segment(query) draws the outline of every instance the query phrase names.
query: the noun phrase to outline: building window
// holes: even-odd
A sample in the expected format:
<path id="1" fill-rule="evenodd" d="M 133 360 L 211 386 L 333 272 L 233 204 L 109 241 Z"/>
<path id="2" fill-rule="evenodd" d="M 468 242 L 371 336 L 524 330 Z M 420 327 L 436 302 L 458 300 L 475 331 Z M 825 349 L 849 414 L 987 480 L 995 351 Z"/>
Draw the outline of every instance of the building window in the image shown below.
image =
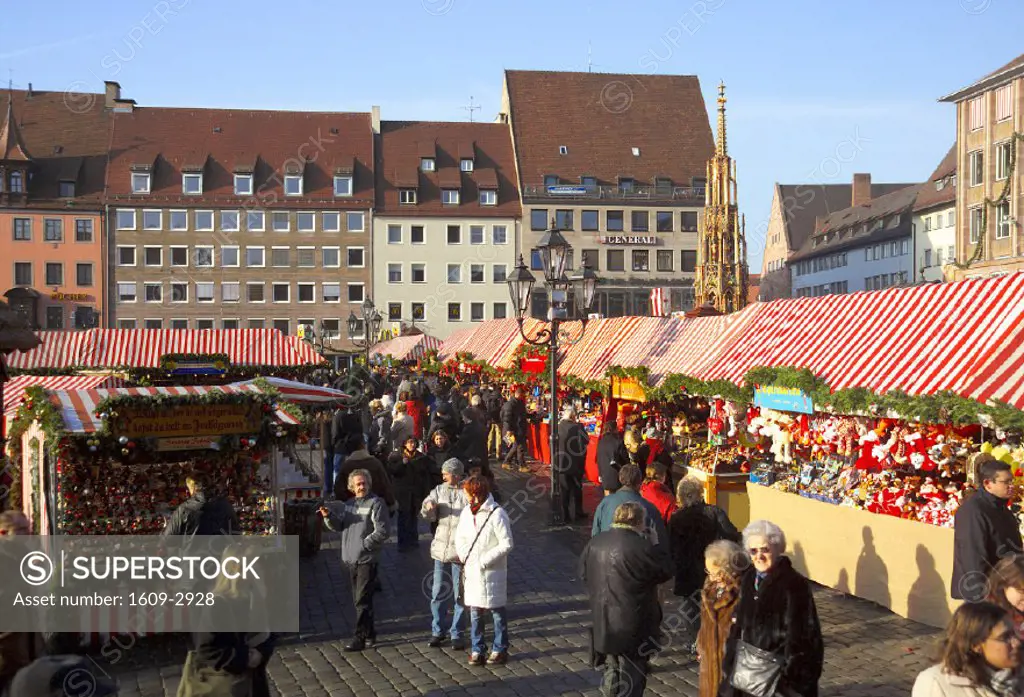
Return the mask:
<path id="1" fill-rule="evenodd" d="M 276 211 L 272 213 L 272 229 L 276 232 L 290 232 L 290 218 L 288 212 L 280 211 Z"/>
<path id="2" fill-rule="evenodd" d="M 239 267 L 240 263 L 240 251 L 238 246 L 226 246 L 221 246 L 221 253 L 222 267 L 227 268 L 232 268 Z M 185 247 L 172 247 L 172 266 L 187 266 L 187 256 Z"/>
<path id="3" fill-rule="evenodd" d="M 450 284 L 457 284 L 462 283 L 462 279 L 461 272 L 462 268 L 461 264 L 447 264 L 447 282 Z"/>
<path id="4" fill-rule="evenodd" d="M 608 210 L 606 213 L 606 230 L 610 232 L 622 232 L 624 229 L 624 212 L 621 210 Z"/>
<path id="5" fill-rule="evenodd" d="M 583 249 L 581 253 L 581 265 L 587 266 L 596 272 L 600 270 L 599 257 L 599 250 L 595 249 Z"/>
<path id="6" fill-rule="evenodd" d="M 162 230 L 162 210 L 146 210 L 143 210 L 142 217 L 142 225 L 144 230 Z"/>
<path id="7" fill-rule="evenodd" d="M 253 178 L 252 174 L 234 174 L 234 194 L 240 196 L 250 196 L 253 192 Z"/>
<path id="8" fill-rule="evenodd" d="M 188 228 L 187 220 L 188 222 L 187 211 L 183 210 L 171 210 L 169 213 L 169 229 L 173 231 L 186 231 Z"/>
<path id="9" fill-rule="evenodd" d="M 1009 202 L 1001 202 L 996 209 L 996 239 L 1002 239 L 1009 238 L 1011 233 L 1010 210 L 1010 206 Z"/>
<path id="10" fill-rule="evenodd" d="M 47 286 L 62 286 L 64 282 L 63 269 L 63 263 L 47 262 L 45 266 L 45 278 Z"/>
<path id="11" fill-rule="evenodd" d="M 239 329 L 239 319 L 222 319 L 222 329 L 227 330 L 235 330 Z"/>
<path id="12" fill-rule="evenodd" d="M 995 94 L 995 101 L 996 121 L 1003 121 L 1011 118 L 1013 114 L 1012 97 L 1013 84 L 1008 84 L 996 89 Z"/>
<path id="13" fill-rule="evenodd" d="M 364 300 L 364 285 L 361 283 L 348 283 L 348 299 L 349 303 L 362 303 Z"/>
<path id="14" fill-rule="evenodd" d="M 417 189 L 401 189 L 399 192 L 399 204 L 414 205 L 417 203 Z"/>
<path id="15" fill-rule="evenodd" d="M 118 282 L 117 285 L 118 301 L 124 303 L 133 303 L 137 301 L 136 286 L 136 282 Z"/>
<path id="16" fill-rule="evenodd" d="M 969 153 L 970 186 L 978 186 L 984 184 L 984 161 L 983 152 L 979 150 Z"/>
<path id="17" fill-rule="evenodd" d="M 458 189 L 442 189 L 442 204 L 447 205 L 458 205 L 460 202 L 460 193 Z"/>
<path id="18" fill-rule="evenodd" d="M 683 272 L 691 273 L 695 271 L 697 262 L 697 254 L 696 250 L 681 250 L 681 261 L 680 270 Z"/>
<path id="19" fill-rule="evenodd" d="M 413 225 L 410 231 L 410 244 L 425 244 L 425 226 Z"/>
<path id="20" fill-rule="evenodd" d="M 273 319 L 272 322 L 272 328 L 282 333 L 287 336 L 290 332 L 290 319 Z"/>
<path id="21" fill-rule="evenodd" d="M 16 241 L 31 241 L 31 219 L 25 218 L 13 218 L 13 239 Z"/>
<path id="22" fill-rule="evenodd" d="M 64 328 L 64 311 L 62 306 L 50 306 L 46 308 L 46 329 L 53 330 L 59 330 Z"/>
<path id="23" fill-rule="evenodd" d="M 967 104 L 969 127 L 971 131 L 983 129 L 984 123 L 984 105 L 983 96 L 978 96 L 968 101 Z"/>
<path id="24" fill-rule="evenodd" d="M 496 206 L 498 201 L 497 191 L 493 190 L 481 190 L 479 193 L 479 201 L 481 205 L 488 206 Z"/>
<path id="25" fill-rule="evenodd" d="M 402 244 L 402 225 L 387 225 L 387 240 L 388 244 Z"/>
<path id="26" fill-rule="evenodd" d="M 542 270 L 543 266 L 541 254 L 539 250 L 535 248 L 532 248 L 530 256 L 530 268 L 535 271 Z"/>
<path id="27" fill-rule="evenodd" d="M 347 219 L 347 230 L 350 232 L 365 232 L 364 223 L 364 212 L 348 212 L 346 217 Z"/>
<path id="28" fill-rule="evenodd" d="M 932 263 L 932 251 L 930 248 L 924 250 L 923 261 L 923 267 L 927 268 L 931 267 Z"/>
<path id="29" fill-rule="evenodd" d="M 620 178 L 619 183 L 619 192 L 623 194 L 633 193 L 635 186 L 635 181 L 631 178 Z M 639 155 L 638 149 L 634 148 L 635 154 Z"/>
<path id="30" fill-rule="evenodd" d="M 618 249 L 619 250 L 614 249 L 610 250 L 607 250 L 606 259 L 606 269 L 609 271 L 624 271 L 624 250 Z"/>
<path id="31" fill-rule="evenodd" d="M 448 303 L 447 308 L 447 318 L 449 322 L 457 322 L 462 320 L 461 303 L 456 302 L 454 303 Z"/>
<path id="32" fill-rule="evenodd" d="M 324 212 L 321 217 L 322 223 L 322 232 L 340 232 L 340 214 L 335 212 Z"/>
<path id="33" fill-rule="evenodd" d="M 240 301 L 240 282 L 224 282 L 221 284 L 222 290 L 222 302 L 229 302 L 236 303 Z"/>
<path id="34" fill-rule="evenodd" d="M 286 175 L 284 178 L 284 192 L 286 196 L 301 196 L 303 193 L 303 179 L 302 175 Z"/>
<path id="35" fill-rule="evenodd" d="M 658 272 L 673 272 L 673 259 L 674 255 L 672 250 L 657 250 L 656 259 Z"/>
<path id="36" fill-rule="evenodd" d="M 188 283 L 184 282 L 171 282 L 170 286 L 171 294 L 171 302 L 178 303 L 184 303 L 188 302 Z"/>
<path id="37" fill-rule="evenodd" d="M 194 212 L 195 231 L 213 231 L 214 227 L 214 216 L 213 211 L 207 210 L 200 210 Z"/>
<path id="38" fill-rule="evenodd" d="M 632 250 L 632 271 L 649 271 L 649 250 Z"/>
<path id="39" fill-rule="evenodd" d="M 133 209 L 118 209 L 116 213 L 116 226 L 118 230 L 136 230 L 136 211 Z"/>
<path id="40" fill-rule="evenodd" d="M 131 188 L 133 194 L 148 194 L 151 190 L 151 175 L 148 173 L 140 173 L 136 172 L 131 174 Z"/>
<path id="41" fill-rule="evenodd" d="M 49 242 L 63 242 L 63 221 L 60 219 L 44 219 L 44 241 Z"/>
<path id="42" fill-rule="evenodd" d="M 251 232 L 265 232 L 265 213 L 261 210 L 249 210 L 246 215 L 247 221 L 247 230 Z"/>
<path id="43" fill-rule="evenodd" d="M 297 250 L 297 266 L 300 268 L 314 268 L 316 265 L 315 261 L 316 255 L 316 251 L 315 247 L 299 247 Z"/>
<path id="44" fill-rule="evenodd" d="M 423 321 L 425 318 L 425 303 L 419 302 L 413 302 L 411 305 L 411 309 L 412 319 L 415 321 Z"/>
<path id="45" fill-rule="evenodd" d="M 970 243 L 974 244 L 978 243 L 982 233 L 983 212 L 981 207 L 970 208 Z"/>
<path id="46" fill-rule="evenodd" d="M 290 300 L 290 283 L 276 283 L 278 282 L 272 284 L 272 299 L 274 303 L 288 303 Z"/>
<path id="47" fill-rule="evenodd" d="M 196 301 L 202 303 L 207 302 L 213 302 L 214 298 L 214 282 L 196 282 L 195 285 L 196 297 Z"/>
<path id="48" fill-rule="evenodd" d="M 76 237 L 76 242 L 92 243 L 93 239 L 93 221 L 89 219 L 76 219 L 75 224 Z"/>
<path id="49" fill-rule="evenodd" d="M 426 157 L 420 159 L 420 167 L 421 171 L 426 172 L 431 172 L 435 171 L 435 162 L 434 158 Z"/>
<path id="50" fill-rule="evenodd" d="M 456 244 L 461 244 L 461 226 L 457 225 L 448 225 L 446 231 L 447 244 L 451 245 Z"/>
<path id="51" fill-rule="evenodd" d="M 645 232 L 649 231 L 649 212 L 645 210 L 636 210 L 631 212 L 631 231 L 636 232 Z"/>
<path id="52" fill-rule="evenodd" d="M 388 321 L 393 322 L 399 322 L 402 318 L 402 303 L 398 302 L 389 302 L 387 305 Z"/>
<path id="53" fill-rule="evenodd" d="M 485 283 L 485 268 L 483 264 L 470 264 L 470 283 Z"/>
<path id="54" fill-rule="evenodd" d="M 30 262 L 15 262 L 14 269 L 15 285 L 22 286 L 31 286 L 33 282 L 32 263 Z"/>
<path id="55" fill-rule="evenodd" d="M 560 230 L 573 230 L 573 210 L 555 210 L 555 227 Z"/>
<path id="56" fill-rule="evenodd" d="M 162 319 L 156 318 L 150 318 L 148 319 L 144 319 L 144 328 L 148 330 L 157 330 L 162 329 L 163 323 Z"/>
<path id="57" fill-rule="evenodd" d="M 265 248 L 251 246 L 246 248 L 246 266 L 250 268 L 261 268 L 265 266 Z"/>
<path id="58" fill-rule="evenodd" d="M 507 228 L 505 225 L 494 225 L 492 228 L 492 244 L 497 245 L 504 245 L 508 243 Z"/>
<path id="59" fill-rule="evenodd" d="M 345 176 L 334 176 L 334 182 L 333 186 L 334 190 L 334 195 L 337 197 L 347 197 L 353 195 L 353 178 L 350 174 Z"/>
<path id="60" fill-rule="evenodd" d="M 426 283 L 426 265 L 423 263 L 411 263 L 411 283 Z"/>
<path id="61" fill-rule="evenodd" d="M 507 264 L 492 264 L 492 283 L 505 283 L 507 279 Z"/>
<path id="62" fill-rule="evenodd" d="M 297 230 L 299 232 L 315 232 L 315 214 L 311 212 L 300 212 L 296 214 Z"/>
<path id="63" fill-rule="evenodd" d="M 545 175 L 544 180 L 544 186 L 549 187 L 558 186 L 560 183 L 560 178 L 556 175 Z M 560 154 L 565 154 L 564 152 Z"/>
<path id="64" fill-rule="evenodd" d="M 144 265 L 152 267 L 162 267 L 162 247 L 156 246 L 146 246 L 144 249 Z"/>
<path id="65" fill-rule="evenodd" d="M 324 268 L 340 268 L 340 247 L 324 247 L 321 249 L 322 257 L 322 264 Z"/>
<path id="66" fill-rule="evenodd" d="M 188 319 L 170 319 L 170 329 L 175 330 L 188 330 Z"/>
<path id="67" fill-rule="evenodd" d="M 685 232 L 695 232 L 699 230 L 698 221 L 698 212 L 694 211 L 684 211 L 680 213 L 681 226 L 681 230 Z"/>
<path id="68" fill-rule="evenodd" d="M 470 245 L 481 245 L 485 243 L 485 227 L 482 225 L 472 225 L 469 227 L 470 237 Z"/>
<path id="69" fill-rule="evenodd" d="M 462 158 L 460 161 L 460 170 L 463 172 L 473 172 L 474 168 L 474 163 L 473 159 L 469 158 Z"/>
<path id="70" fill-rule="evenodd" d="M 482 302 L 471 302 L 470 307 L 470 320 L 474 322 L 482 322 L 485 318 L 485 304 Z"/>
<path id="71" fill-rule="evenodd" d="M 201 268 L 211 268 L 214 264 L 214 250 L 213 246 L 196 246 L 194 249 L 194 266 Z"/>
<path id="72" fill-rule="evenodd" d="M 148 282 L 144 284 L 145 296 L 145 302 L 150 303 L 158 303 L 162 302 L 162 284 L 158 282 L 152 283 Z"/>
<path id="73" fill-rule="evenodd" d="M 599 228 L 599 211 L 595 210 L 583 210 L 581 213 L 581 229 L 584 231 L 597 231 Z"/>
<path id="74" fill-rule="evenodd" d="M 315 302 L 315 283 L 303 283 L 297 283 L 298 299 L 298 303 L 311 303 Z"/>
<path id="75" fill-rule="evenodd" d="M 246 286 L 247 294 L 247 302 L 252 303 L 265 303 L 265 282 L 247 282 Z"/>
<path id="76" fill-rule="evenodd" d="M 387 264 L 387 273 L 388 283 L 394 284 L 398 284 L 402 283 L 403 267 L 402 263 L 396 263 L 392 262 Z"/>
<path id="77" fill-rule="evenodd" d="M 503 319 L 507 318 L 507 304 L 504 302 L 494 302 L 492 308 L 492 319 Z"/>
<path id="78" fill-rule="evenodd" d="M 1010 169 L 1011 157 L 1011 147 L 1016 143 L 1012 142 L 997 143 L 995 150 L 996 166 L 996 180 L 1004 180 L 1008 178 Z"/>
<path id="79" fill-rule="evenodd" d="M 203 191 L 203 175 L 200 173 L 186 173 L 182 175 L 182 193 L 188 195 L 201 195 Z"/>
<path id="80" fill-rule="evenodd" d="M 332 282 L 328 282 L 322 284 L 322 300 L 326 303 L 340 303 L 341 296 L 340 283 Z"/>
<path id="81" fill-rule="evenodd" d="M 547 229 L 548 224 L 547 209 L 532 209 L 530 214 L 531 228 L 532 231 L 543 231 Z"/>
<path id="82" fill-rule="evenodd" d="M 952 210 L 947 213 L 947 226 L 951 227 L 955 226 L 955 212 L 956 211 Z"/>
<path id="83" fill-rule="evenodd" d="M 932 227 L 932 220 L 931 216 L 924 216 L 924 233 L 931 231 Z"/>
<path id="84" fill-rule="evenodd" d="M 136 250 L 134 246 L 117 246 L 117 260 L 119 266 L 135 266 L 136 262 Z"/>
<path id="85" fill-rule="evenodd" d="M 365 263 L 364 258 L 364 248 L 360 247 L 347 247 L 347 268 L 363 268 Z"/>
<path id="86" fill-rule="evenodd" d="M 674 229 L 673 222 L 674 215 L 672 211 L 656 211 L 656 232 L 673 232 Z"/>

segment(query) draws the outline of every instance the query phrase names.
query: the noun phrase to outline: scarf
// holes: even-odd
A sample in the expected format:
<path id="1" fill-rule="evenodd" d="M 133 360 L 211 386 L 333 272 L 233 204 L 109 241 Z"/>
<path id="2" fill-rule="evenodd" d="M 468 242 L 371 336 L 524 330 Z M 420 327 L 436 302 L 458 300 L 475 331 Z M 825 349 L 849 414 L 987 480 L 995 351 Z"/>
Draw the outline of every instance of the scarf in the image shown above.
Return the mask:
<path id="1" fill-rule="evenodd" d="M 1016 677 L 1013 671 L 1009 669 L 999 670 L 989 669 L 989 684 L 993 691 L 1002 697 L 1011 697 L 1017 694 L 1016 689 L 1017 684 Z"/>
<path id="2" fill-rule="evenodd" d="M 483 501 L 475 504 L 470 503 L 470 509 L 473 515 L 477 514 L 483 505 Z"/>

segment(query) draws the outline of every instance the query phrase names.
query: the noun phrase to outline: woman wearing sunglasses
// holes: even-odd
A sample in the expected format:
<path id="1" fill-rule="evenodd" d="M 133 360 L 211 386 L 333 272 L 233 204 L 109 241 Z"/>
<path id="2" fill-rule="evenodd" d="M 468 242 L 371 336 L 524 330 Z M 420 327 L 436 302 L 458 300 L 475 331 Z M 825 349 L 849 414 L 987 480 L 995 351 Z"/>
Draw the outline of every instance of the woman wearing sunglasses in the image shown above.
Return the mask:
<path id="1" fill-rule="evenodd" d="M 964 603 L 954 614 L 947 628 L 941 650 L 941 662 L 919 674 L 913 688 L 912 697 L 1008 697 L 1018 694 L 1016 672 L 1020 662 L 1020 642 L 1011 623 L 1008 613 L 1002 608 L 989 602 Z"/>
<path id="2" fill-rule="evenodd" d="M 719 693 L 723 697 L 772 697 L 776 695 L 807 697 L 817 697 L 824 656 L 824 647 L 815 603 L 808 580 L 795 570 L 784 552 L 786 548 L 785 535 L 779 527 L 767 520 L 751 522 L 743 531 L 743 545 L 752 562 L 743 575 L 740 585 L 740 597 L 722 666 L 722 682 Z"/>

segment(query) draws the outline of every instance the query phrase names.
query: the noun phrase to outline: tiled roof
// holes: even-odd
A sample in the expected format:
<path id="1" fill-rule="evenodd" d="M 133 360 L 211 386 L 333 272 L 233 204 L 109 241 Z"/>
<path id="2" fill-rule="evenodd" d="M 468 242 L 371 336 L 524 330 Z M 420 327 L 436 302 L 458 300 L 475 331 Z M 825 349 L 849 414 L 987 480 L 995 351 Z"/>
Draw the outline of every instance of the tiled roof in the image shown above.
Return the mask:
<path id="1" fill-rule="evenodd" d="M 981 78 L 974 83 L 941 98 L 940 101 L 947 102 L 957 102 L 993 87 L 1007 79 L 1024 73 L 1024 53 L 1003 66 Z"/>
<path id="2" fill-rule="evenodd" d="M 370 113 L 353 113 L 138 107 L 131 113 L 115 113 L 108 183 L 108 191 L 113 203 L 133 201 L 185 205 L 252 205 L 253 201 L 266 208 L 322 206 L 359 208 L 373 205 L 373 137 Z M 133 168 L 153 167 L 150 195 L 131 195 L 131 175 Z M 182 171 L 201 170 L 204 174 L 202 196 L 182 195 Z M 254 196 L 234 196 L 233 174 L 244 171 L 254 172 Z M 284 196 L 283 179 L 286 173 L 304 173 L 303 196 Z M 355 177 L 352 197 L 333 196 L 333 176 L 351 173 Z"/>
<path id="3" fill-rule="evenodd" d="M 957 172 L 957 151 L 955 142 L 948 152 L 932 174 L 921 187 L 916 202 L 914 210 L 919 211 L 929 209 L 937 206 L 954 204 L 956 196 L 954 186 L 951 179 Z M 941 189 L 937 189 L 935 183 L 940 180 L 944 182 Z"/>
<path id="4" fill-rule="evenodd" d="M 690 187 L 694 177 L 706 177 L 706 164 L 714 152 L 714 140 L 697 76 L 641 75 L 506 70 L 505 75 L 511 121 L 514 130 L 521 186 L 541 184 L 546 175 L 557 175 L 564 183 L 579 183 L 581 176 L 596 176 L 599 185 L 617 185 L 619 177 L 633 178 L 639 184 L 653 184 L 655 177 L 669 177 L 675 186 Z M 560 145 L 567 147 L 567 154 L 560 155 Z M 639 157 L 633 154 L 633 148 L 639 148 Z"/>
<path id="5" fill-rule="evenodd" d="M 785 228 L 789 240 L 788 247 L 791 251 L 800 250 L 814 231 L 816 217 L 825 217 L 833 213 L 848 209 L 852 201 L 852 186 L 848 184 L 805 184 L 791 185 L 777 184 L 777 192 L 785 217 Z M 912 185 L 905 183 L 873 183 L 871 187 L 872 198 L 877 198 Z"/>
<path id="6" fill-rule="evenodd" d="M 378 213 L 386 215 L 517 217 L 521 214 L 510 129 L 505 124 L 461 122 L 422 122 L 386 121 L 381 124 L 380 146 L 377 171 L 378 193 Z M 456 206 L 441 204 L 441 188 L 460 188 L 460 204 Z M 399 189 L 417 187 L 417 205 L 399 204 Z M 498 189 L 498 203 L 494 206 L 479 204 L 480 189 Z M 420 172 L 420 157 L 435 157 L 436 172 Z M 474 161 L 472 172 L 462 172 L 460 160 L 471 157 Z"/>
<path id="7" fill-rule="evenodd" d="M 68 101 L 65 93 L 33 90 L 30 96 L 27 90 L 11 90 L 12 108 L 21 142 L 32 161 L 27 203 L 31 206 L 66 208 L 66 199 L 59 198 L 59 183 L 61 179 L 75 180 L 75 202 L 97 208 L 102 200 L 109 134 L 109 113 L 104 110 L 104 94 L 74 93 L 74 101 Z M 5 94 L 2 101 L 8 102 Z"/>

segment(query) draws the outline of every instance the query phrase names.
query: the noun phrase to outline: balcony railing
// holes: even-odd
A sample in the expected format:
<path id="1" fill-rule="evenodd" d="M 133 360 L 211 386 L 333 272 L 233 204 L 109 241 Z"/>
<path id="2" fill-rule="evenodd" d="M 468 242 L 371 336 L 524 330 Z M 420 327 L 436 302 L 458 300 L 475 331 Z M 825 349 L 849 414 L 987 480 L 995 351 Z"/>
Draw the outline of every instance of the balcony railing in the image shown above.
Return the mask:
<path id="1" fill-rule="evenodd" d="M 626 201 L 630 200 L 643 201 L 673 201 L 702 202 L 705 197 L 705 187 L 672 187 L 638 186 L 623 188 L 612 186 L 591 186 L 567 184 L 553 185 L 534 185 L 523 186 L 523 198 L 541 198 L 555 200 L 595 200 Z"/>

